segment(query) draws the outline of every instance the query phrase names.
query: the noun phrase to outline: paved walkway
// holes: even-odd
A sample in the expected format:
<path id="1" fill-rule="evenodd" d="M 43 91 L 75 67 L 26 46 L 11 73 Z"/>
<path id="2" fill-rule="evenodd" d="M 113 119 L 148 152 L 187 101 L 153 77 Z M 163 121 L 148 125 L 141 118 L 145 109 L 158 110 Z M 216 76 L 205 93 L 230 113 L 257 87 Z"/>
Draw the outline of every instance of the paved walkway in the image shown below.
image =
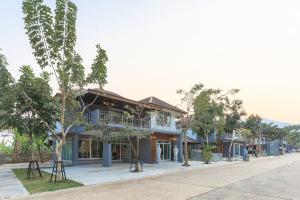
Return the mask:
<path id="1" fill-rule="evenodd" d="M 76 166 L 66 167 L 66 174 L 68 179 L 74 180 L 81 183 L 85 185 L 93 185 L 97 184 L 110 183 L 118 181 L 123 181 L 127 180 L 138 179 L 147 177 L 160 176 L 166 174 L 171 173 L 188 170 L 211 167 L 222 165 L 234 164 L 235 162 L 230 163 L 225 161 L 215 162 L 214 161 L 211 165 L 207 165 L 200 161 L 190 161 L 191 167 L 183 167 L 182 163 L 167 161 L 169 162 L 162 162 L 159 164 L 144 164 L 144 172 L 140 173 L 129 173 L 129 164 L 123 163 L 114 163 L 112 167 L 104 167 L 100 164 L 95 164 Z M 43 170 L 49 173 L 53 170 L 49 168 Z"/>
<path id="2" fill-rule="evenodd" d="M 55 196 L 55 200 L 63 200 L 67 199 L 78 200 L 96 200 L 100 199 L 111 200 L 118 200 L 122 199 L 127 200 L 154 200 L 159 199 L 163 200 L 168 199 L 176 200 L 189 199 L 258 199 L 266 200 L 273 199 L 300 199 L 300 174 L 299 170 L 300 164 L 300 154 L 294 154 L 292 155 L 274 157 L 270 157 L 253 160 L 249 162 L 241 162 L 226 165 L 188 170 L 182 170 L 163 175 L 135 180 L 123 181 L 107 184 L 94 185 L 37 194 L 21 198 L 23 200 L 51 199 Z"/>
<path id="3" fill-rule="evenodd" d="M 1 170 L 0 173 L 0 199 L 4 199 L 12 197 L 16 197 L 28 195 L 28 193 L 21 183 L 15 176 L 13 172 L 9 169 L 10 170 Z"/>

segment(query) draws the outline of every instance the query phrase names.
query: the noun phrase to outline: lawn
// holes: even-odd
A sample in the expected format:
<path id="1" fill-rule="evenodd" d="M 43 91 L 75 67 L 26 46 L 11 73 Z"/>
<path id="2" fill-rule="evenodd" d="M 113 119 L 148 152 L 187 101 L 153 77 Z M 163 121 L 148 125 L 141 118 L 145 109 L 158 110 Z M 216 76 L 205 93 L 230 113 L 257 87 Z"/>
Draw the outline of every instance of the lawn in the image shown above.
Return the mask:
<path id="1" fill-rule="evenodd" d="M 44 192 L 48 191 L 52 191 L 69 188 L 82 186 L 82 184 L 68 179 L 64 182 L 60 182 L 56 183 L 52 182 L 49 182 L 51 174 L 42 171 L 42 174 L 43 178 L 39 178 L 38 171 L 36 177 L 31 178 L 28 180 L 26 176 L 27 170 L 28 169 L 14 169 L 13 171 L 17 178 L 21 181 L 23 185 L 27 190 L 30 194 Z"/>

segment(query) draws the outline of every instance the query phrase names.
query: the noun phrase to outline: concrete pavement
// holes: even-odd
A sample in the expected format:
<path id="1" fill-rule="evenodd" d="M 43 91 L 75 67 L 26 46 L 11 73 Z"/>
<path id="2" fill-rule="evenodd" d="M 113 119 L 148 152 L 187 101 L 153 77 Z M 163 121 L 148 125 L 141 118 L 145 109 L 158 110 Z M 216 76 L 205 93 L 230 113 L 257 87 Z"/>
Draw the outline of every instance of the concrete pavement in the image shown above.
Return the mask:
<path id="1" fill-rule="evenodd" d="M 22 184 L 16 177 L 13 172 L 9 169 L 1 171 L 0 172 L 0 199 L 4 199 L 12 197 L 16 197 L 21 196 L 28 195 L 28 193 L 27 191 Z"/>
<path id="2" fill-rule="evenodd" d="M 30 200 L 55 198 L 57 200 L 69 199 L 76 200 L 83 200 L 104 199 L 108 200 L 121 199 L 131 200 L 152 199 L 159 199 L 163 200 L 168 199 L 176 200 L 189 199 L 258 199 L 266 200 L 273 199 L 300 199 L 300 174 L 299 170 L 300 164 L 300 154 L 294 154 L 285 156 L 263 158 L 246 162 L 242 162 L 230 165 L 226 165 L 199 169 L 187 170 L 164 175 L 136 180 L 124 181 L 116 183 L 88 186 L 38 194 L 20 198 L 21 200 L 30 199 Z"/>
<path id="3" fill-rule="evenodd" d="M 67 167 L 65 168 L 67 176 L 67 178 L 76 181 L 85 185 L 95 185 L 99 184 L 116 182 L 135 179 L 139 179 L 149 177 L 165 175 L 171 173 L 183 171 L 217 166 L 222 165 L 235 164 L 235 162 L 230 163 L 225 161 L 213 162 L 209 165 L 204 164 L 204 162 L 198 161 L 190 161 L 191 166 L 187 168 L 182 166 L 182 163 L 176 162 L 166 161 L 159 164 L 144 164 L 144 173 L 129 173 L 129 163 L 115 163 L 110 167 L 103 167 L 102 164 L 95 164 L 83 165 Z M 52 168 L 46 168 L 42 169 L 50 174 L 52 172 Z"/>

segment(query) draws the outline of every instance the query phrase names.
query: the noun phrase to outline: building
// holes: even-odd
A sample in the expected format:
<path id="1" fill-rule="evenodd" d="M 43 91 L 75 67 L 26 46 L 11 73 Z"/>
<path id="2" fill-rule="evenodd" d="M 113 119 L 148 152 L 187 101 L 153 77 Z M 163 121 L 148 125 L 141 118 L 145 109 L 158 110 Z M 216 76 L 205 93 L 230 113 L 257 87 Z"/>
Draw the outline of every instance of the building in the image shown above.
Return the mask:
<path id="1" fill-rule="evenodd" d="M 233 133 L 228 133 L 218 134 L 212 133 L 209 135 L 208 140 L 209 144 L 214 146 L 216 147 L 214 151 L 214 153 L 221 153 L 223 157 L 228 157 L 230 146 L 232 141 L 232 146 L 230 152 L 231 157 L 234 156 L 242 156 L 243 154 L 244 145 L 246 145 L 246 138 L 241 135 L 241 134 L 237 132 Z M 192 150 L 199 150 L 203 147 L 202 146 L 206 144 L 206 139 L 202 137 L 201 137 L 190 129 L 189 129 L 187 133 L 188 141 L 188 147 L 189 155 L 191 155 Z"/>
<path id="2" fill-rule="evenodd" d="M 84 92 L 82 100 L 85 105 L 91 103 L 98 94 L 99 96 L 84 114 L 86 121 L 94 127 L 102 121 L 107 119 L 107 126 L 112 130 L 111 134 L 120 135 L 126 124 L 130 124 L 136 129 L 142 129 L 149 132 L 149 136 L 141 140 L 139 145 L 140 151 L 140 159 L 146 163 L 156 163 L 156 149 L 158 145 L 161 147 L 161 160 L 172 161 L 174 157 L 173 152 L 173 148 L 177 145 L 179 151 L 177 160 L 182 161 L 182 131 L 180 126 L 176 123 L 177 119 L 181 118 L 186 112 L 157 98 L 152 96 L 138 101 L 132 100 L 121 96 L 115 93 L 107 91 L 99 95 L 99 91 L 94 89 L 89 89 Z M 101 163 L 105 166 L 111 166 L 112 162 L 129 162 L 131 159 L 132 151 L 127 138 L 117 137 L 118 139 L 105 143 L 97 137 L 102 134 L 100 129 L 94 129 L 90 130 L 86 125 L 74 126 L 69 133 L 62 151 L 62 159 L 74 165 L 94 163 Z M 141 112 L 141 117 L 130 118 L 126 117 L 125 113 L 130 112 L 129 108 L 143 108 Z M 58 123 L 57 128 L 58 133 L 60 128 Z"/>
<path id="3" fill-rule="evenodd" d="M 230 154 L 231 157 L 236 156 L 242 156 L 244 152 L 244 148 L 246 145 L 246 138 L 242 136 L 242 134 L 236 131 L 237 132 L 231 133 L 225 133 L 220 136 L 220 141 L 218 144 L 218 148 L 220 152 L 221 152 L 223 157 L 228 157 L 231 143 L 232 141 L 232 144 Z"/>

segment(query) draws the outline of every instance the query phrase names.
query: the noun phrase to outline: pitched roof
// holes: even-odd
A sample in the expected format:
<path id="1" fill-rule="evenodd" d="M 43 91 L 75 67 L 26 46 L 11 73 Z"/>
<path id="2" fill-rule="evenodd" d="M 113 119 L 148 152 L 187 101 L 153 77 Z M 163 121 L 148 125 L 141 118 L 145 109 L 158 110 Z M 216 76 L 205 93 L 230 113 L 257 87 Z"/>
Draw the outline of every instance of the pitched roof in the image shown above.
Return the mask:
<path id="1" fill-rule="evenodd" d="M 105 90 L 104 89 L 101 94 L 101 91 L 98 89 L 88 89 L 84 91 L 86 92 L 84 93 L 88 93 L 114 99 L 116 100 L 123 101 L 129 103 L 138 105 L 141 104 L 145 104 L 155 109 L 156 108 L 160 108 L 158 109 L 164 108 L 169 109 L 175 111 L 179 113 L 185 114 L 186 112 L 164 101 L 153 96 L 143 99 L 139 101 L 132 100 L 124 97 L 116 93 Z"/>
<path id="2" fill-rule="evenodd" d="M 186 112 L 178 108 L 177 107 L 170 104 L 156 97 L 152 96 L 149 97 L 141 100 L 139 102 L 146 104 L 154 105 L 160 107 L 169 109 L 173 110 L 177 112 L 183 113 L 187 113 Z"/>

